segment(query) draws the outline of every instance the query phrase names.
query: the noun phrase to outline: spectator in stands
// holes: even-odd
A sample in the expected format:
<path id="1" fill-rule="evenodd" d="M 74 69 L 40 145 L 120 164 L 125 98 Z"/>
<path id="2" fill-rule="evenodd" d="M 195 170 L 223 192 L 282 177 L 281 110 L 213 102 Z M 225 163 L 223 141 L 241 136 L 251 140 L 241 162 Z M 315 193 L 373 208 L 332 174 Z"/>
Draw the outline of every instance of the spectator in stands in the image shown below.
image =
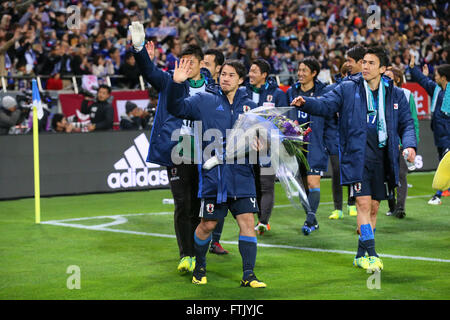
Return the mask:
<path id="1" fill-rule="evenodd" d="M 47 56 L 45 58 L 38 73 L 44 75 L 49 75 L 59 73 L 61 73 L 62 67 L 62 57 L 63 55 L 61 45 L 59 42 L 52 46 L 50 54 Z"/>
<path id="2" fill-rule="evenodd" d="M 109 57 L 107 60 L 103 54 L 97 54 L 94 58 L 92 70 L 92 73 L 98 77 L 105 77 L 105 76 L 114 74 L 114 67 L 111 59 Z"/>
<path id="3" fill-rule="evenodd" d="M 216 42 L 217 49 L 221 50 L 225 50 L 228 45 L 230 44 L 229 35 L 229 30 L 227 27 L 223 26 L 219 28 L 218 36 L 215 38 Z"/>
<path id="4" fill-rule="evenodd" d="M 215 47 L 215 41 L 213 40 L 213 36 L 210 34 L 208 34 L 207 29 L 203 26 L 201 26 L 197 28 L 197 33 L 196 31 L 193 35 L 197 42 L 197 43 L 202 49 L 204 51 Z"/>
<path id="5" fill-rule="evenodd" d="M 166 66 L 168 70 L 173 70 L 175 67 L 175 62 L 178 61 L 178 58 L 181 52 L 181 45 L 179 39 L 175 38 L 173 38 L 169 40 L 169 51 L 171 52 L 167 54 L 166 62 Z"/>
<path id="6" fill-rule="evenodd" d="M 53 28 L 56 32 L 58 39 L 61 39 L 66 32 L 68 31 L 67 26 L 67 22 L 65 12 L 65 8 L 62 8 L 56 12 L 55 13 L 55 18 L 53 21 Z"/>
<path id="7" fill-rule="evenodd" d="M 89 100 L 93 100 L 86 95 L 81 105 L 81 111 L 82 113 L 90 116 L 91 123 L 88 127 L 88 131 L 108 130 L 113 128 L 114 115 L 114 111 L 112 105 L 108 101 L 111 95 L 111 88 L 106 85 L 100 85 L 97 93 L 97 97 L 95 101 L 89 106 Z"/>
<path id="8" fill-rule="evenodd" d="M 51 74 L 51 78 L 49 78 L 46 84 L 46 89 L 49 90 L 62 90 L 63 88 L 63 83 L 60 74 L 61 73 Z"/>
<path id="9" fill-rule="evenodd" d="M 9 56 L 8 55 L 7 51 L 14 45 L 15 41 L 19 38 L 21 34 L 21 30 L 17 27 L 13 35 L 10 39 L 9 37 L 5 30 L 3 30 L 3 37 L 0 38 L 0 76 L 6 76 L 7 74 L 6 68 L 7 68 L 6 64 L 8 63 L 8 68 L 12 67 L 11 66 L 11 61 Z"/>
<path id="10" fill-rule="evenodd" d="M 91 64 L 97 54 L 103 54 L 106 58 L 114 46 L 117 50 L 121 58 L 130 47 L 130 39 L 127 28 L 131 21 L 143 21 L 146 28 L 153 28 L 157 35 L 152 40 L 157 43 L 155 64 L 163 70 L 172 70 L 184 44 L 195 42 L 204 50 L 219 48 L 227 58 L 236 58 L 244 62 L 248 70 L 253 60 L 261 56 L 268 60 L 275 74 L 283 73 L 279 80 L 288 85 L 294 77 L 298 68 L 297 62 L 307 56 L 314 56 L 320 61 L 323 75 L 330 69 L 331 77 L 338 73 L 338 55 L 343 56 L 348 49 L 358 44 L 368 45 L 377 43 L 385 47 L 394 61 L 394 65 L 402 69 L 409 63 L 411 50 L 415 56 L 417 65 L 428 64 L 431 76 L 436 66 L 449 62 L 448 49 L 450 42 L 447 29 L 448 11 L 445 1 L 428 2 L 424 1 L 409 2 L 394 0 L 382 4 L 381 29 L 369 30 L 361 17 L 367 16 L 369 2 L 353 1 L 330 1 L 326 7 L 319 2 L 308 1 L 304 2 L 279 0 L 267 1 L 229 1 L 224 4 L 220 0 L 202 1 L 184 0 L 179 3 L 174 0 L 162 2 L 142 0 L 130 1 L 83 0 L 74 2 L 81 10 L 80 29 L 68 29 L 67 23 L 70 17 L 65 11 L 61 1 L 3 1 L 0 7 L 0 75 L 15 74 L 23 64 L 21 60 L 26 59 L 27 73 L 46 75 L 60 73 L 61 77 L 71 74 L 78 75 L 94 73 Z M 115 74 L 118 74 L 118 62 L 110 56 L 116 63 Z M 270 50 L 261 48 L 263 43 L 268 45 Z M 405 73 L 406 79 L 410 81 L 410 73 Z M 11 39 L 11 35 L 16 32 L 15 39 Z M 170 37 L 166 32 L 170 29 Z"/>
<path id="11" fill-rule="evenodd" d="M 122 63 L 121 61 L 120 50 L 116 47 L 114 47 L 110 49 L 108 55 L 109 53 L 109 58 L 111 59 L 114 70 L 114 74 L 118 74 L 120 73 L 119 70 Z"/>
<path id="12" fill-rule="evenodd" d="M 125 55 L 124 63 L 120 66 L 119 73 L 126 77 L 123 79 L 121 79 L 121 84 L 125 87 L 130 89 L 134 89 L 139 83 L 139 76 L 141 73 L 138 66 L 137 66 L 135 58 L 132 52 L 128 51 Z"/>
<path id="13" fill-rule="evenodd" d="M 0 135 L 7 135 L 10 129 L 16 125 L 20 124 L 25 118 L 23 110 L 18 108 L 17 104 L 16 99 L 11 96 L 4 96 L 2 100 L 2 105 L 0 108 Z"/>
<path id="14" fill-rule="evenodd" d="M 18 76 L 22 76 L 33 77 L 35 76 L 32 68 L 31 70 L 26 68 L 26 61 L 24 60 L 18 60 L 16 66 L 16 71 L 17 69 L 16 75 Z M 20 90 L 24 89 L 31 88 L 31 83 L 26 81 L 26 80 L 19 79 L 16 83 L 15 88 L 15 90 Z"/>
<path id="15" fill-rule="evenodd" d="M 80 44 L 74 49 L 74 54 L 73 58 L 71 62 L 71 68 L 73 72 L 74 75 L 92 74 L 91 71 L 91 65 L 88 60 L 87 49 L 86 47 Z"/>
<path id="16" fill-rule="evenodd" d="M 128 16 L 126 15 L 121 15 L 119 19 L 119 25 L 117 28 L 119 34 L 118 35 L 119 38 L 126 38 L 128 34 L 128 25 L 130 24 L 130 20 Z"/>

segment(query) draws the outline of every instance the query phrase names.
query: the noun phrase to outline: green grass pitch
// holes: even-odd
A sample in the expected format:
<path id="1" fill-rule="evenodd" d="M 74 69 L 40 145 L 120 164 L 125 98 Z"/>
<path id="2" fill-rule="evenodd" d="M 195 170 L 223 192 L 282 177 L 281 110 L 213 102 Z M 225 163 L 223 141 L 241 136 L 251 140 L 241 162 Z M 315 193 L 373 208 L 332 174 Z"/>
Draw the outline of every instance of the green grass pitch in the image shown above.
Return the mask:
<path id="1" fill-rule="evenodd" d="M 208 284 L 204 286 L 193 286 L 190 274 L 180 275 L 176 269 L 179 259 L 173 224 L 173 205 L 162 204 L 162 198 L 171 198 L 170 190 L 163 190 L 41 198 L 41 225 L 34 224 L 34 198 L 0 202 L 0 299 L 138 299 L 160 300 L 179 299 L 206 300 L 210 299 L 257 300 L 344 299 L 450 299 L 450 198 L 443 198 L 440 207 L 426 204 L 433 192 L 431 185 L 434 173 L 413 173 L 408 176 L 408 183 L 412 185 L 406 205 L 406 218 L 402 220 L 386 216 L 387 202 L 383 201 L 380 208 L 375 239 L 377 252 L 382 255 L 385 269 L 375 278 L 363 270 L 353 267 L 352 262 L 357 243 L 355 231 L 356 217 L 345 216 L 343 220 L 336 221 L 327 219 L 333 209 L 330 180 L 323 178 L 321 186 L 321 203 L 318 210 L 319 230 L 306 237 L 300 232 L 305 216 L 303 212 L 295 211 L 289 204 L 280 185 L 276 184 L 276 203 L 270 223 L 273 230 L 258 238 L 258 251 L 255 274 L 269 285 L 264 291 L 238 287 L 242 269 L 237 243 L 238 227 L 230 213 L 227 217 L 222 238 L 224 247 L 231 252 L 227 256 L 207 255 Z M 72 273 L 70 266 L 79 267 L 79 289 L 68 289 Z"/>

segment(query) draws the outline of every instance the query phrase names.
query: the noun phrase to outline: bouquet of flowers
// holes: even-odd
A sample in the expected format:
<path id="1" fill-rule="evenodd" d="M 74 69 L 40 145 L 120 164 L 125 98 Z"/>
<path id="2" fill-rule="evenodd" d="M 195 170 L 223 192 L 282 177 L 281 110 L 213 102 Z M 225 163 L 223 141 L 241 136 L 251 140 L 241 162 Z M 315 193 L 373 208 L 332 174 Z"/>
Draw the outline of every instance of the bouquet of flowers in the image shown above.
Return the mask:
<path id="1" fill-rule="evenodd" d="M 297 121 L 292 120 L 283 115 L 278 115 L 276 116 L 271 116 L 267 118 L 267 121 L 272 122 L 280 131 L 280 137 L 283 145 L 286 151 L 289 156 L 295 156 L 309 171 L 309 166 L 306 158 L 304 152 L 308 152 L 303 146 L 308 143 L 308 136 L 312 129 L 309 126 L 305 131 L 304 127 L 309 123 L 299 125 Z"/>
<path id="2" fill-rule="evenodd" d="M 298 197 L 303 206 L 309 207 L 303 184 L 297 177 L 300 162 L 309 170 L 309 166 L 304 153 L 310 131 L 310 128 L 306 129 L 301 125 L 285 116 L 287 112 L 294 109 L 293 107 L 259 107 L 242 114 L 226 137 L 226 145 L 223 154 L 219 153 L 209 159 L 204 163 L 203 168 L 208 170 L 224 162 L 228 164 L 233 163 L 244 164 L 247 160 L 252 164 L 258 164 L 258 157 L 261 165 L 270 162 L 285 191 L 288 198 L 294 206 L 298 207 Z M 270 159 L 263 164 L 264 158 Z"/>

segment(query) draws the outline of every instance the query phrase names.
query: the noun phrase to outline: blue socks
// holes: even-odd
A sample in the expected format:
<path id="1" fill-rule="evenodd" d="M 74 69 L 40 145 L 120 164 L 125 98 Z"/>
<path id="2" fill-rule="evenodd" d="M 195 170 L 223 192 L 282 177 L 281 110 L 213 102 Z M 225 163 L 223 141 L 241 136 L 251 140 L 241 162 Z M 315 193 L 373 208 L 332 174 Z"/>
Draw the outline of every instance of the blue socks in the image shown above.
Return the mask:
<path id="1" fill-rule="evenodd" d="M 240 253 L 242 258 L 243 270 L 243 279 L 246 279 L 249 275 L 253 274 L 253 272 L 256 260 L 257 248 L 257 238 L 255 237 L 241 236 L 240 234 L 238 244 Z M 196 268 L 206 268 L 206 255 L 208 251 L 210 242 L 212 238 L 211 236 L 204 240 L 198 238 L 195 232 L 194 235 L 194 247 L 196 255 Z"/>
<path id="2" fill-rule="evenodd" d="M 219 218 L 216 226 L 212 233 L 212 243 L 219 242 L 221 237 L 222 232 L 224 224 L 224 218 L 221 218 L 220 220 Z"/>
<path id="3" fill-rule="evenodd" d="M 196 257 L 196 268 L 202 268 L 200 267 L 206 268 L 206 255 L 208 251 L 209 247 L 209 244 L 211 240 L 211 234 L 207 239 L 203 240 L 202 240 L 198 238 L 195 232 L 194 233 L 194 246 Z"/>
<path id="4" fill-rule="evenodd" d="M 361 242 L 361 237 L 359 237 L 358 242 L 358 247 L 356 255 L 356 258 L 359 258 L 365 256 L 366 249 L 362 241 Z"/>
<path id="5" fill-rule="evenodd" d="M 358 243 L 358 250 L 356 255 L 356 259 L 365 255 L 365 251 L 367 251 L 369 256 L 373 256 L 378 257 L 378 256 L 375 250 L 375 243 L 374 234 L 375 228 L 373 231 L 370 224 L 364 224 L 366 225 L 361 225 L 360 230 L 361 235 L 360 236 Z"/>
<path id="6" fill-rule="evenodd" d="M 309 189 L 308 200 L 311 209 L 314 214 L 315 214 L 318 208 L 320 201 L 320 188 L 312 188 L 314 189 Z"/>
<path id="7" fill-rule="evenodd" d="M 240 253 L 242 258 L 243 268 L 243 279 L 246 279 L 249 275 L 253 274 L 253 270 L 255 265 L 256 260 L 257 246 L 257 238 L 255 237 L 241 236 L 240 234 L 238 244 Z"/>

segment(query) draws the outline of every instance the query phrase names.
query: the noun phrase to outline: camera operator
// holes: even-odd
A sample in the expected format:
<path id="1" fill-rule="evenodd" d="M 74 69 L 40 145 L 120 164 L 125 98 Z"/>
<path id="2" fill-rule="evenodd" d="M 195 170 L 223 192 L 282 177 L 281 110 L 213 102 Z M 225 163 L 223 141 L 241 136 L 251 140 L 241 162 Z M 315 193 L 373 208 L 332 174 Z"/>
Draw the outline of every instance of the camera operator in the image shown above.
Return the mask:
<path id="1" fill-rule="evenodd" d="M 158 103 L 159 94 L 157 90 L 153 87 L 148 88 L 149 102 L 146 109 L 145 123 L 143 125 L 143 129 L 146 130 L 151 130 L 154 120 Z"/>
<path id="2" fill-rule="evenodd" d="M 147 116 L 147 112 L 140 108 L 134 103 L 130 101 L 127 101 L 125 106 L 126 114 L 121 116 L 120 125 L 120 130 L 142 130 L 145 123 L 145 117 Z"/>
<path id="3" fill-rule="evenodd" d="M 72 124 L 68 122 L 67 118 L 61 113 L 56 113 L 58 114 L 54 114 L 52 119 L 51 126 L 52 132 L 60 133 L 64 133 L 79 132 L 82 130 L 78 128 L 74 128 Z"/>
<path id="4" fill-rule="evenodd" d="M 88 131 L 108 130 L 113 128 L 114 115 L 114 111 L 112 105 L 108 101 L 111 95 L 111 88 L 106 85 L 100 85 L 97 93 L 97 97 L 95 101 L 89 106 L 89 102 L 93 100 L 87 92 L 82 93 L 85 94 L 84 99 L 81 105 L 81 113 L 90 115 L 91 123 L 88 127 Z"/>
<path id="5" fill-rule="evenodd" d="M 22 108 L 18 108 L 18 103 L 17 105 L 16 99 L 11 96 L 4 96 L 2 100 L 2 105 L 0 108 L 0 135 L 7 135 L 11 128 L 23 122 L 29 110 Z"/>

